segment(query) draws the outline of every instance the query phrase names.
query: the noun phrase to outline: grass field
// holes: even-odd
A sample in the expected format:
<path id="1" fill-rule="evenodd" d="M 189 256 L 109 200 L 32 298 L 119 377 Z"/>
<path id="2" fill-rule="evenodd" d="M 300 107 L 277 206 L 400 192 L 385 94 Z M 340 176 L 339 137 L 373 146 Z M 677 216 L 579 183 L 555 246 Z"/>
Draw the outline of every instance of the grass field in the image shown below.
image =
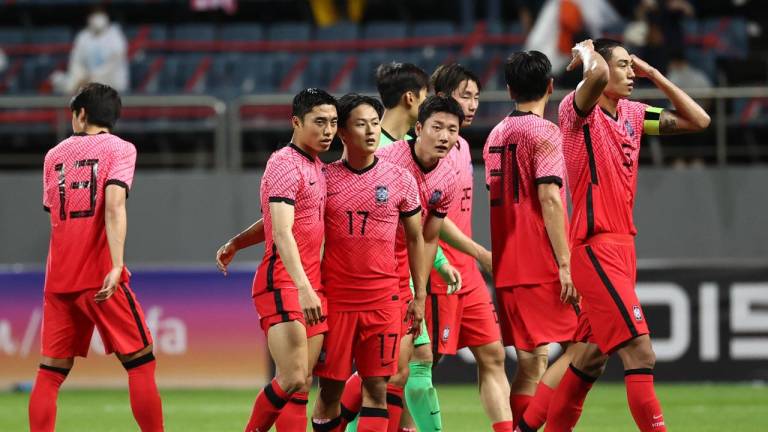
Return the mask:
<path id="1" fill-rule="evenodd" d="M 657 390 L 664 407 L 666 423 L 671 432 L 733 431 L 742 432 L 768 432 L 768 387 L 745 385 L 668 385 L 658 385 Z M 255 391 L 210 390 L 189 391 L 167 390 L 162 392 L 167 431 L 241 431 L 248 417 Z M 127 391 L 70 390 L 62 392 L 59 399 L 57 432 L 81 431 L 121 432 L 137 430 L 130 411 Z M 613 431 L 636 431 L 626 404 L 623 385 L 602 383 L 596 386 L 587 401 L 584 414 L 576 430 L 580 432 Z M 490 431 L 490 426 L 484 416 L 475 389 L 470 386 L 444 386 L 438 388 L 441 401 L 445 432 Z M 0 393 L 0 432 L 27 431 L 26 415 L 28 394 L 20 393 Z"/>

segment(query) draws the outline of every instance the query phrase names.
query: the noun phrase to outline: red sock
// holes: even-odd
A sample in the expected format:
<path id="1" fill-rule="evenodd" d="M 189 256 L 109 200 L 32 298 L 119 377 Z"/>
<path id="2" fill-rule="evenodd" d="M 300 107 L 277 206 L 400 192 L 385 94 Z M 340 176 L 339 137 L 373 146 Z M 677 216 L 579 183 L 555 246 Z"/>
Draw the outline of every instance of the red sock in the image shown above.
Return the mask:
<path id="1" fill-rule="evenodd" d="M 539 428 L 545 423 L 550 402 L 554 393 L 554 390 L 541 381 L 537 387 L 536 392 L 533 398 L 530 402 L 522 417 L 523 423 L 530 429 L 535 430 Z"/>
<path id="2" fill-rule="evenodd" d="M 387 410 L 379 408 L 362 407 L 358 424 L 357 432 L 387 432 L 389 421 L 389 414 Z M 394 431 L 398 431 L 396 427 Z"/>
<path id="3" fill-rule="evenodd" d="M 275 423 L 276 432 L 306 432 L 307 426 L 307 416 L 308 392 L 296 392 L 291 395 L 288 402 L 281 411 Z"/>
<path id="4" fill-rule="evenodd" d="M 361 408 L 362 402 L 362 380 L 356 372 L 347 380 L 344 389 L 341 400 L 341 426 L 340 430 L 344 431 L 348 423 L 352 422 L 357 415 Z"/>
<path id="5" fill-rule="evenodd" d="M 510 404 L 513 416 L 513 430 L 515 426 L 516 427 L 519 421 L 522 417 L 532 398 L 532 396 L 523 394 L 510 394 Z"/>
<path id="6" fill-rule="evenodd" d="M 134 417 L 142 432 L 162 432 L 164 429 L 163 423 L 162 404 L 157 388 L 155 378 L 156 361 L 153 353 L 148 354 L 123 364 L 128 373 L 130 402 Z"/>
<path id="7" fill-rule="evenodd" d="M 493 431 L 496 432 L 513 432 L 514 428 L 513 425 L 513 421 L 500 421 L 502 422 L 497 422 L 492 424 Z"/>
<path id="8" fill-rule="evenodd" d="M 596 378 L 588 376 L 581 371 L 570 365 L 560 382 L 553 395 L 551 401 L 547 414 L 545 432 L 556 432 L 571 431 L 575 426 L 579 419 L 582 412 L 585 399 Z"/>
<path id="9" fill-rule="evenodd" d="M 268 432 L 278 417 L 282 409 L 287 403 L 290 395 L 283 390 L 279 385 L 276 378 L 259 393 L 254 403 L 251 416 L 244 432 Z"/>
<path id="10" fill-rule="evenodd" d="M 397 432 L 398 430 L 403 409 L 403 399 L 404 389 L 390 384 L 387 384 L 387 402 L 388 418 L 389 418 L 387 430 L 389 432 Z"/>
<path id="11" fill-rule="evenodd" d="M 651 369 L 633 369 L 625 371 L 625 383 L 629 407 L 633 417 L 638 427 L 641 432 L 664 432 L 668 429 L 666 429 L 662 410 L 654 389 L 654 381 L 653 374 Z"/>
<path id="12" fill-rule="evenodd" d="M 55 423 L 57 407 L 56 403 L 59 390 L 70 369 L 58 368 L 41 364 L 30 396 L 28 412 L 29 412 L 30 432 L 53 432 L 55 428 Z"/>

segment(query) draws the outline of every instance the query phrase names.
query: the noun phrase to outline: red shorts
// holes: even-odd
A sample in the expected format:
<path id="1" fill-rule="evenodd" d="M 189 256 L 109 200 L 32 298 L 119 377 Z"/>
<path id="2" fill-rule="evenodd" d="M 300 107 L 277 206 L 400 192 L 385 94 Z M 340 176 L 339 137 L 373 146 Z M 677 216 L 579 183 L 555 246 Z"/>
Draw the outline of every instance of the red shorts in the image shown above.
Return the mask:
<path id="1" fill-rule="evenodd" d="M 353 360 L 360 377 L 389 377 L 397 372 L 397 359 L 400 344 L 401 312 L 399 308 L 385 308 L 364 311 L 333 311 L 328 314 L 328 330 L 323 343 L 323 349 L 314 371 L 315 375 L 339 381 L 345 381 L 352 373 Z"/>
<path id="2" fill-rule="evenodd" d="M 427 297 L 425 311 L 425 318 L 432 343 L 438 353 L 448 355 L 454 355 L 459 348 L 481 346 L 501 340 L 498 317 L 492 300 L 485 285 L 464 288 L 456 295 L 438 294 L 431 294 Z"/>
<path id="3" fill-rule="evenodd" d="M 77 356 L 86 357 L 88 352 L 94 328 L 97 328 L 107 353 L 131 354 L 140 351 L 154 342 L 145 320 L 142 309 L 126 281 L 120 283 L 119 287 L 109 299 L 101 303 L 95 303 L 94 296 L 101 288 L 97 288 L 71 293 L 44 293 L 43 316 L 41 333 L 42 345 L 42 355 L 54 358 L 71 358 Z"/>
<path id="4" fill-rule="evenodd" d="M 263 331 L 266 335 L 269 329 L 274 325 L 285 322 L 294 321 L 298 321 L 306 326 L 302 309 L 299 300 L 298 289 L 293 287 L 279 288 L 254 296 L 253 301 L 260 318 L 260 323 Z M 326 317 L 327 317 L 327 301 L 324 295 L 321 291 L 316 291 L 321 301 L 323 318 L 320 322 L 306 328 L 307 338 L 327 332 L 328 328 Z"/>
<path id="5" fill-rule="evenodd" d="M 577 326 L 578 317 L 576 311 L 572 305 L 562 303 L 560 299 L 561 285 L 559 281 L 541 284 L 497 288 L 496 293 L 500 311 L 500 320 L 504 344 L 525 351 L 532 352 L 536 347 L 553 342 L 571 341 Z"/>
<path id="6" fill-rule="evenodd" d="M 572 254 L 572 273 L 575 286 L 583 296 L 582 309 L 590 325 L 594 341 L 603 353 L 610 354 L 623 343 L 641 335 L 649 334 L 648 326 L 636 293 L 636 259 L 633 237 L 605 234 L 594 237 L 586 244 L 574 248 Z"/>

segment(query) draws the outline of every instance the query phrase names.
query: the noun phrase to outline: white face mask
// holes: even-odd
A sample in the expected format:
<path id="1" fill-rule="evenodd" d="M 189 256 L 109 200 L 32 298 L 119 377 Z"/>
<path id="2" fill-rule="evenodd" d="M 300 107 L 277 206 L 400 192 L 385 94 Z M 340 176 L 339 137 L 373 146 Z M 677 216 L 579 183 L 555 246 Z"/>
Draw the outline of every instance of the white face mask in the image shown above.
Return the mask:
<path id="1" fill-rule="evenodd" d="M 88 19 L 88 27 L 92 32 L 98 33 L 106 29 L 109 24 L 109 19 L 106 14 L 101 12 L 97 12 L 90 15 Z"/>

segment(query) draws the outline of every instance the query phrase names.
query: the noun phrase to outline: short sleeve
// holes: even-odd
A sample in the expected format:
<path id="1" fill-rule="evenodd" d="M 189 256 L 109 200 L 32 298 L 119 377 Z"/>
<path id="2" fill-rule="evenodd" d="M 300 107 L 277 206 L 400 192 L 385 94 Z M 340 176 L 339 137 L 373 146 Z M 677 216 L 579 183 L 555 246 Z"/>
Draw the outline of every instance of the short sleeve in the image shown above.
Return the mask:
<path id="1" fill-rule="evenodd" d="M 451 204 L 455 197 L 455 183 L 451 180 L 445 182 L 445 186 L 443 192 L 430 212 L 434 217 L 445 218 L 448 214 Z M 452 167 L 448 172 L 452 174 L 454 171 Z"/>
<path id="2" fill-rule="evenodd" d="M 112 156 L 112 158 L 106 178 L 105 187 L 112 184 L 126 188 L 126 194 L 131 188 L 134 175 L 136 158 L 137 155 L 135 147 L 130 143 L 124 141 L 121 145 L 117 146 Z"/>
<path id="3" fill-rule="evenodd" d="M 48 156 L 45 157 L 43 170 L 42 189 L 43 193 L 42 198 L 43 209 L 49 213 L 52 205 L 50 194 L 48 190 L 48 180 L 51 173 L 51 168 Z"/>
<path id="4" fill-rule="evenodd" d="M 504 148 L 504 144 L 500 142 L 498 127 L 489 134 L 483 149 L 483 155 L 485 170 L 485 183 L 487 188 L 489 188 L 492 182 L 493 177 L 492 173 L 500 169 L 502 152 Z"/>
<path id="5" fill-rule="evenodd" d="M 295 203 L 301 180 L 300 172 L 298 167 L 292 159 L 284 157 L 278 157 L 272 159 L 268 162 L 262 179 L 263 183 L 263 193 L 265 193 L 269 202 L 282 202 L 287 204 L 294 205 Z"/>
<path id="6" fill-rule="evenodd" d="M 420 212 L 422 208 L 421 206 L 418 188 L 416 181 L 412 175 L 404 170 L 401 172 L 401 186 L 404 193 L 399 205 L 400 218 L 404 218 L 412 216 Z"/>
<path id="7" fill-rule="evenodd" d="M 587 120 L 594 111 L 594 107 L 590 112 L 583 112 L 576 106 L 575 99 L 575 90 L 566 96 L 560 103 L 558 113 L 558 119 L 561 130 L 571 130 L 582 127 L 587 121 Z"/>
<path id="8" fill-rule="evenodd" d="M 553 124 L 552 130 L 544 136 L 542 140 L 537 143 L 534 150 L 533 165 L 534 176 L 536 185 L 551 183 L 557 184 L 559 187 L 563 187 L 563 181 L 565 168 L 564 159 L 562 148 L 562 136 Z"/>

